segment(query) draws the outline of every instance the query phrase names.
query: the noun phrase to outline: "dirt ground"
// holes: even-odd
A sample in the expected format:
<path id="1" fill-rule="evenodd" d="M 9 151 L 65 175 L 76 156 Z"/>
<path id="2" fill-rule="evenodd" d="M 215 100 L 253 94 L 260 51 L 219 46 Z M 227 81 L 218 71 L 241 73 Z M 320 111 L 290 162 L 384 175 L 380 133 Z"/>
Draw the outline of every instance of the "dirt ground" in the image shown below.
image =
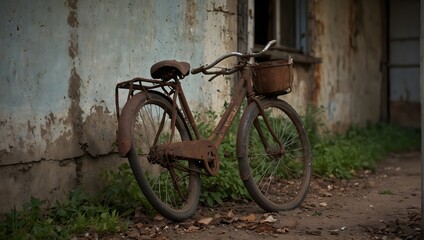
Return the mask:
<path id="1" fill-rule="evenodd" d="M 300 208 L 289 212 L 266 213 L 253 203 L 229 203 L 213 208 L 199 207 L 195 216 L 191 219 L 181 223 L 174 223 L 160 217 L 153 219 L 140 218 L 138 223 L 131 225 L 127 232 L 117 235 L 103 237 L 110 239 L 199 239 L 203 240 L 232 239 L 376 239 L 420 239 L 421 209 L 421 168 L 419 151 L 400 154 L 391 154 L 380 162 L 376 172 L 365 171 L 357 174 L 355 178 L 350 180 L 323 179 L 315 177 L 311 186 L 311 190 L 307 198 Z M 86 238 L 95 237 L 86 235 Z"/>

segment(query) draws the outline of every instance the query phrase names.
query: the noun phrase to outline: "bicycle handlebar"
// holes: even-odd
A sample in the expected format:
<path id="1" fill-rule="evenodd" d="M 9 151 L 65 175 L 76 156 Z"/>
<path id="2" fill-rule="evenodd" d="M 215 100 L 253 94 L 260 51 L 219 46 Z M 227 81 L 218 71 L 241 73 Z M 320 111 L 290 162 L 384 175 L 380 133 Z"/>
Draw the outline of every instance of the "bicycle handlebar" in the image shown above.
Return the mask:
<path id="1" fill-rule="evenodd" d="M 219 63 L 225 59 L 231 57 L 236 56 L 240 58 L 246 59 L 246 63 L 251 57 L 256 57 L 261 55 L 268 51 L 270 47 L 276 44 L 276 40 L 270 40 L 266 45 L 262 51 L 255 53 L 245 53 L 245 54 L 238 52 L 231 52 L 224 55 L 220 57 L 210 64 L 205 65 L 201 65 L 201 66 L 197 68 L 193 68 L 191 71 L 192 74 L 196 74 L 201 72 L 205 74 L 224 74 L 226 75 L 234 73 L 238 71 L 238 66 L 228 69 L 222 69 L 218 71 L 206 71 L 209 69 L 216 66 Z"/>

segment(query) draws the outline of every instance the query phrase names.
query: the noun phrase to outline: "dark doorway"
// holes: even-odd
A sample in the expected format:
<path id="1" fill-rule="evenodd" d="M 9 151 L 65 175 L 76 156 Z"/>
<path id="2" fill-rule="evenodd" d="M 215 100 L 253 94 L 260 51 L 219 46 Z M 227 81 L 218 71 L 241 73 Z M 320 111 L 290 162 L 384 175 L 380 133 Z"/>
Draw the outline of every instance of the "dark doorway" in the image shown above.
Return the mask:
<path id="1" fill-rule="evenodd" d="M 414 127 L 419 128 L 421 124 L 420 101 L 420 90 L 419 67 L 420 61 L 419 57 L 420 47 L 420 0 L 388 0 L 388 51 L 389 61 L 388 68 L 389 102 L 389 114 L 390 122 L 403 126 Z"/>

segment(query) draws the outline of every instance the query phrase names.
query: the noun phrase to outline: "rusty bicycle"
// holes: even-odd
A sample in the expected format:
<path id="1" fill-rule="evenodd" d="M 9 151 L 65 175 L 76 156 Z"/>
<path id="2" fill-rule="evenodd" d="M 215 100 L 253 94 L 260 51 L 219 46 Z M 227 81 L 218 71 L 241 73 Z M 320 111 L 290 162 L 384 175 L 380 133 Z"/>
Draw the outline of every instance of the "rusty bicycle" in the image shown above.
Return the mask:
<path id="1" fill-rule="evenodd" d="M 312 166 L 311 146 L 306 132 L 299 116 L 293 108 L 278 96 L 291 92 L 293 78 L 292 69 L 292 59 L 250 64 L 250 59 L 264 54 L 277 41 L 273 40 L 268 43 L 261 52 L 253 53 L 230 52 L 218 58 L 210 64 L 191 69 L 191 74 L 203 73 L 211 76 L 210 81 L 221 75 L 240 73 L 234 88 L 234 93 L 228 106 L 210 136 L 205 137 L 201 136 L 181 85 L 181 80 L 190 74 L 190 64 L 173 60 L 164 60 L 151 66 L 151 79 L 137 78 L 116 84 L 116 103 L 118 119 L 117 143 L 120 156 L 127 157 L 134 175 L 143 194 L 155 209 L 163 216 L 174 221 L 179 221 L 189 218 L 194 214 L 199 202 L 201 175 L 214 176 L 218 174 L 220 162 L 218 150 L 237 113 L 243 110 L 238 126 L 236 148 L 240 176 L 248 192 L 254 201 L 266 211 L 282 211 L 297 208 L 305 199 L 310 185 Z M 230 57 L 238 58 L 237 64 L 230 68 L 217 68 L 218 64 Z M 120 89 L 128 90 L 127 100 L 120 113 L 118 95 Z"/>

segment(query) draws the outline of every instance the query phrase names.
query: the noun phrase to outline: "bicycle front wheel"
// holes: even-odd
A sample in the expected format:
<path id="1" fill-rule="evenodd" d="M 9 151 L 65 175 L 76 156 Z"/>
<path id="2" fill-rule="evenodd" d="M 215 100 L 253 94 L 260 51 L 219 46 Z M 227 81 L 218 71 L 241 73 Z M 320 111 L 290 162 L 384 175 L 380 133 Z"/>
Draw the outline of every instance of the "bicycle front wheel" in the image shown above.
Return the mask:
<path id="1" fill-rule="evenodd" d="M 282 211 L 291 210 L 299 206 L 304 200 L 307 194 L 310 184 L 312 171 L 311 156 L 311 146 L 305 130 L 298 115 L 295 111 L 287 102 L 277 99 L 263 99 L 259 101 L 264 109 L 264 114 L 268 120 L 270 127 L 278 141 L 274 138 L 267 125 L 256 103 L 253 103 L 248 106 L 241 119 L 238 131 L 237 144 L 237 150 L 240 174 L 246 188 L 255 202 L 266 211 Z"/>
<path id="2" fill-rule="evenodd" d="M 171 131 L 172 105 L 170 101 L 163 96 L 154 92 L 149 93 L 150 98 L 142 99 L 139 103 L 133 116 L 133 133 L 132 142 L 133 144 L 128 156 L 129 162 L 141 190 L 147 199 L 157 211 L 165 217 L 174 221 L 180 221 L 191 217 L 194 213 L 199 200 L 200 190 L 200 181 L 199 168 L 196 162 L 183 160 L 177 160 L 167 159 L 163 156 L 156 154 L 151 154 L 154 150 L 154 146 L 168 142 L 172 135 Z M 179 141 L 190 140 L 189 132 L 186 125 L 183 120 L 181 114 L 177 111 L 176 118 L 176 127 L 171 142 Z"/>

